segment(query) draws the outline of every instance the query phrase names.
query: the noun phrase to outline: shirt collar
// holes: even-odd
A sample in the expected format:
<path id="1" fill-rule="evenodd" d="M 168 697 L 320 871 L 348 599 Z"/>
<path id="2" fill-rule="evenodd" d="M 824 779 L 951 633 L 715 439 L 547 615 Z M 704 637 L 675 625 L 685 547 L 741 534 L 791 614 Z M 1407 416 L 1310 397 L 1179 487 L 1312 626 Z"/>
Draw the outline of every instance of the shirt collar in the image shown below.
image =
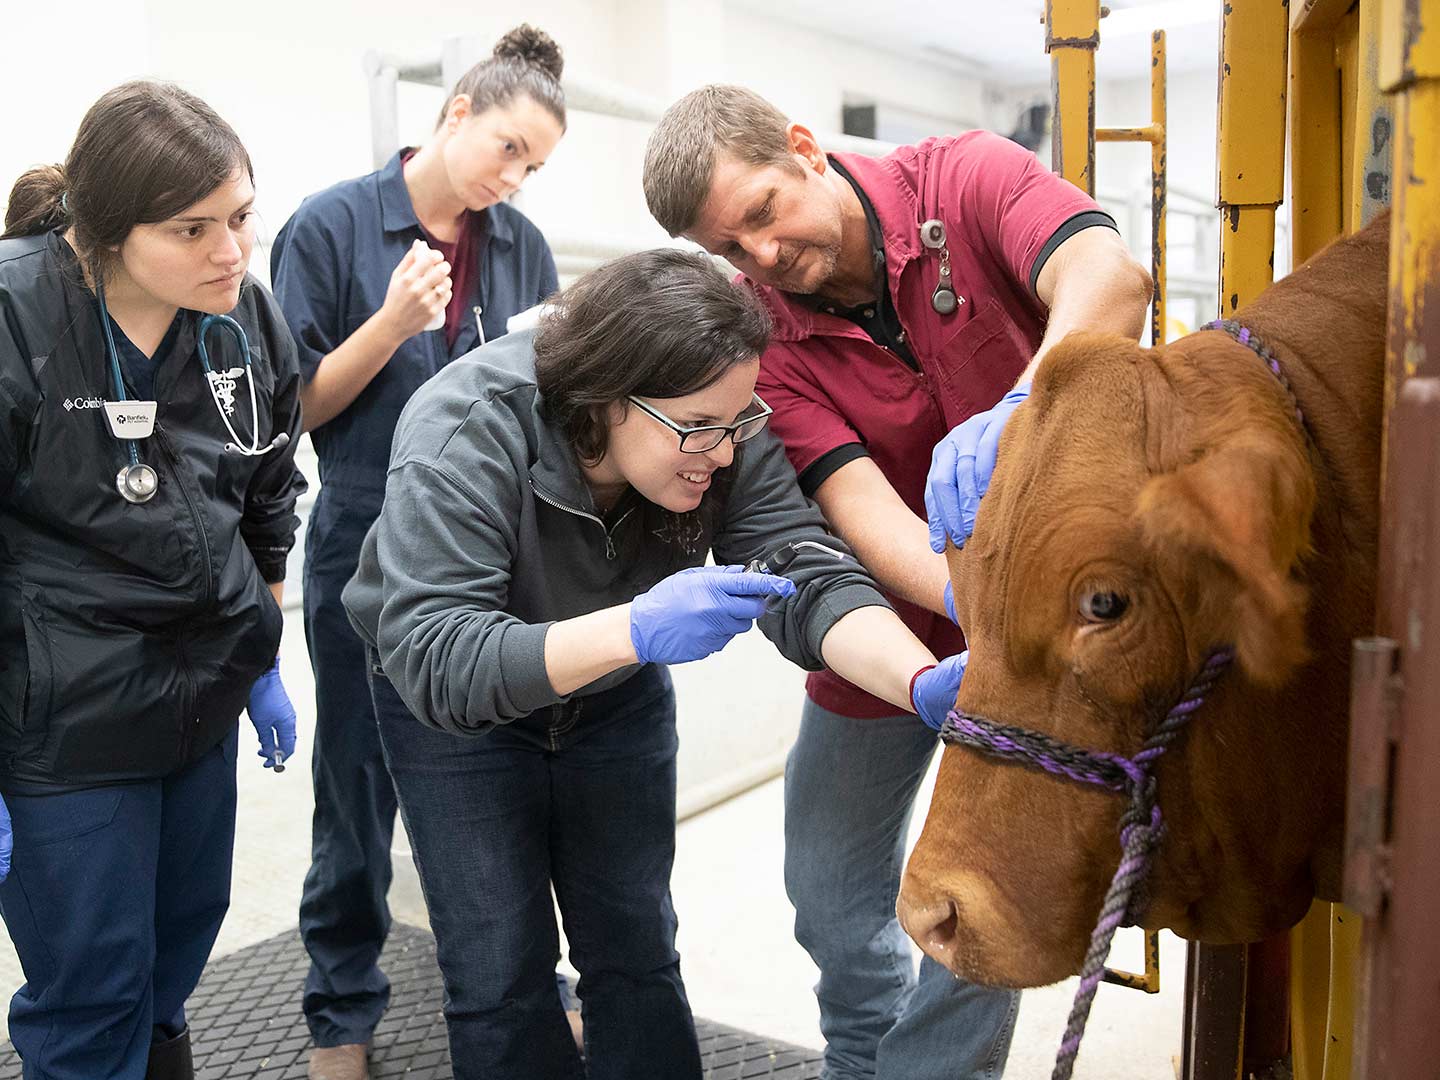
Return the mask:
<path id="1" fill-rule="evenodd" d="M 421 227 L 404 180 L 402 159 L 411 148 L 405 147 L 395 153 L 381 170 L 378 179 L 383 228 L 388 232 L 413 232 L 419 235 Z M 515 233 L 511 215 L 498 212 L 496 207 L 489 207 L 479 213 L 483 216 L 484 231 L 488 241 L 507 249 L 514 247 Z"/>

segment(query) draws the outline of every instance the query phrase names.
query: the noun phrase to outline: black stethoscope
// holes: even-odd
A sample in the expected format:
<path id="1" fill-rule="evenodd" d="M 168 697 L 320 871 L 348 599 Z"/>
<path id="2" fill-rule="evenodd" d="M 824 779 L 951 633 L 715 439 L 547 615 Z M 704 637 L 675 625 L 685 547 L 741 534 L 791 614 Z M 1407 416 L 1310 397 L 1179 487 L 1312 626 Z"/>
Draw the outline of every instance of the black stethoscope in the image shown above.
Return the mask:
<path id="1" fill-rule="evenodd" d="M 939 315 L 951 315 L 966 301 L 955 290 L 951 272 L 945 225 L 940 219 L 930 219 L 920 225 L 920 236 L 922 243 L 926 248 L 939 251 L 940 255 L 939 277 L 931 298 L 932 307 Z"/>
<path id="2" fill-rule="evenodd" d="M 289 434 L 281 431 L 264 447 L 259 444 L 258 409 L 248 339 L 243 327 L 229 315 L 209 314 L 200 319 L 197 337 L 197 350 L 213 402 L 232 439 L 222 449 L 249 457 L 262 455 L 288 445 Z M 114 436 L 126 442 L 129 464 L 121 468 L 116 477 L 117 490 L 128 503 L 137 504 L 149 501 L 158 489 L 158 476 L 154 468 L 139 460 L 137 440 L 151 436 L 158 403 L 128 400 L 102 286 L 97 286 L 96 293 L 116 401 L 104 403 L 107 421 Z M 217 372 L 211 367 L 206 341 L 207 333 L 215 327 L 230 332 L 238 346 L 244 366 Z M 252 436 L 249 446 L 244 445 L 231 421 L 235 409 L 234 396 L 236 379 L 241 376 L 247 380 L 252 411 Z"/>

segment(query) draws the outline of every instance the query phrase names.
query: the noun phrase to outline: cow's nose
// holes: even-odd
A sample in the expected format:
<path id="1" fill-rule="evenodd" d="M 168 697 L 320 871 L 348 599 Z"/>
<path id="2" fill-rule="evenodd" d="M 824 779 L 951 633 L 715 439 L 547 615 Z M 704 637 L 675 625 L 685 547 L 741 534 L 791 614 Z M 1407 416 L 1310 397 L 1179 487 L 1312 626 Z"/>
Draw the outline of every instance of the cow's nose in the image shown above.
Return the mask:
<path id="1" fill-rule="evenodd" d="M 947 898 L 931 903 L 912 902 L 902 891 L 897 904 L 897 914 L 902 927 L 927 955 L 949 969 L 958 973 L 956 954 L 958 934 L 958 911 L 953 900 Z"/>

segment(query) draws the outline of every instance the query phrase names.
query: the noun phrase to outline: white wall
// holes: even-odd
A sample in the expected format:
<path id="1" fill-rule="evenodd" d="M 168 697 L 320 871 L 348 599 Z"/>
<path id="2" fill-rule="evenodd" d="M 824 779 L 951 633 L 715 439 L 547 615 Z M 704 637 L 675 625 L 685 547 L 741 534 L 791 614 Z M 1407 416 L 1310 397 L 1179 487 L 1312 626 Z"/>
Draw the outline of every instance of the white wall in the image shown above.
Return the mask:
<path id="1" fill-rule="evenodd" d="M 6 17 L 6 39 L 38 46 L 9 50 L 0 74 L 0 101 L 6 101 L 0 150 L 0 199 L 24 167 L 63 158 L 84 110 L 104 90 L 130 77 L 172 78 L 208 101 L 236 128 L 255 160 L 263 238 L 276 232 L 304 195 L 371 168 L 367 90 L 360 62 L 367 49 L 438 58 L 445 38 L 464 35 L 487 45 L 519 21 L 531 21 L 556 37 L 566 52 L 567 72 L 617 83 L 665 102 L 706 81 L 725 80 L 752 85 L 786 111 L 822 132 L 837 131 L 845 95 L 871 97 L 933 116 L 937 126 L 970 126 L 982 113 L 979 81 L 932 65 L 924 71 L 902 54 L 879 51 L 711 0 L 531 0 L 504 6 L 447 0 L 400 6 L 388 0 L 255 0 L 241 10 L 172 0 L 71 0 L 60 32 L 52 12 L 34 4 Z M 547 167 L 526 187 L 523 206 L 542 228 L 562 236 L 586 232 L 658 243 L 666 239 L 646 214 L 639 184 L 646 125 L 573 113 L 570 131 Z M 401 138 L 414 143 L 427 136 L 443 98 L 439 89 L 401 85 Z M 63 41 L 65 64 L 57 64 L 56 41 Z M 264 277 L 263 258 L 253 268 Z"/>
<path id="2" fill-rule="evenodd" d="M 921 72 L 913 57 L 880 51 L 712 0 L 531 0 L 504 6 L 445 0 L 401 6 L 390 0 L 255 0 L 240 10 L 172 0 L 71 0 L 60 30 L 53 13 L 28 4 L 18 18 L 6 13 L 6 42 L 34 42 L 35 48 L 10 48 L 0 72 L 0 101 L 5 102 L 0 143 L 0 200 L 24 167 L 63 159 L 83 112 L 102 91 L 130 77 L 174 79 L 207 101 L 234 126 L 252 155 L 257 176 L 262 248 L 251 269 L 268 280 L 267 242 L 306 194 L 372 169 L 367 87 L 360 62 L 367 49 L 438 60 L 446 38 L 472 37 L 482 56 L 499 36 L 521 20 L 540 26 L 561 42 L 570 74 L 615 83 L 664 103 L 709 80 L 749 84 L 820 133 L 839 131 L 845 101 L 869 98 L 932 117 L 938 129 L 969 127 L 983 111 L 980 82 L 932 63 Z M 756 634 L 708 662 L 678 669 L 685 748 L 680 763 L 683 807 L 695 805 L 735 776 L 777 767 L 798 720 L 802 677 Z M 649 125 L 572 112 L 569 132 L 547 166 L 524 189 L 523 208 L 554 239 L 596 233 L 639 244 L 669 242 L 646 212 L 639 177 Z M 424 140 L 444 99 L 441 89 L 401 85 L 401 140 Z M 724 703 L 722 723 L 687 714 L 684 701 Z M 65 64 L 58 65 L 55 41 L 63 41 Z"/>

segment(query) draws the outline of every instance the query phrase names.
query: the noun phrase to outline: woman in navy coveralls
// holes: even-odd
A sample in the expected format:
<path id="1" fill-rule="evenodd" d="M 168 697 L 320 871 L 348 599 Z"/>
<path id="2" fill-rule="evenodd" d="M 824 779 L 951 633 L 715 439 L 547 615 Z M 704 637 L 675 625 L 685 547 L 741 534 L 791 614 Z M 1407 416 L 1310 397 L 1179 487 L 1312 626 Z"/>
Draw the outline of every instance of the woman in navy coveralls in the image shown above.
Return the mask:
<path id="1" fill-rule="evenodd" d="M 317 1080 L 364 1078 L 366 1048 L 389 1000 L 389 983 L 377 964 L 391 921 L 387 902 L 396 797 L 384 765 L 366 675 L 364 649 L 342 610 L 339 594 L 355 569 L 363 537 L 380 512 L 393 432 L 401 410 L 418 387 L 454 359 L 505 333 L 508 318 L 535 305 L 558 288 L 554 259 L 538 228 L 505 201 L 545 161 L 565 131 L 561 51 L 547 35 L 526 25 L 507 33 L 488 58 L 459 79 L 426 145 L 400 151 L 380 170 L 308 197 L 278 235 L 272 254 L 273 287 L 299 347 L 305 424 L 318 454 L 322 485 L 308 525 L 304 585 L 305 625 L 316 685 L 312 861 L 301 902 L 300 929 L 312 962 L 302 1001 L 315 1045 L 309 1072 Z"/>

